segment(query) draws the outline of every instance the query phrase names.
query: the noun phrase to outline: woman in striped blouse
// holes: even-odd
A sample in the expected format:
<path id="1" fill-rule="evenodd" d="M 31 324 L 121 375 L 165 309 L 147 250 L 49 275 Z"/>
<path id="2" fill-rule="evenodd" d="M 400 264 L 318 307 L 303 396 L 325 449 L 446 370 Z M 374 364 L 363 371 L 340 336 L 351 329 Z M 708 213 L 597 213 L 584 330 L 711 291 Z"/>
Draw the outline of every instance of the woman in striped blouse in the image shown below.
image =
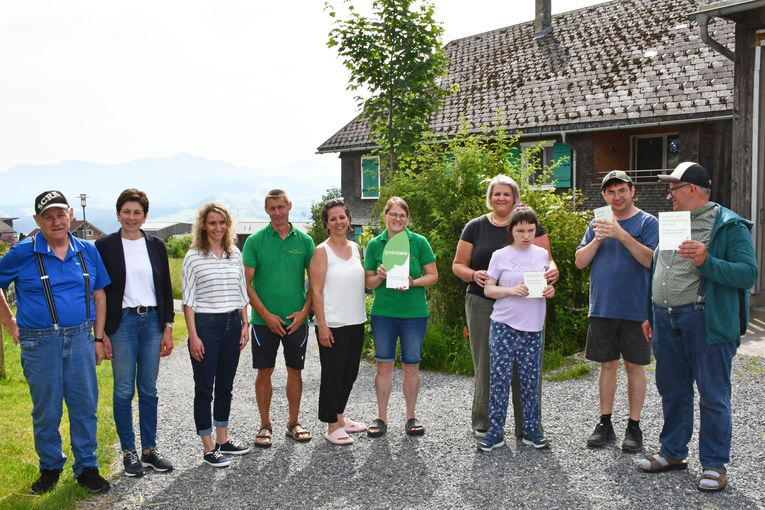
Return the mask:
<path id="1" fill-rule="evenodd" d="M 193 228 L 193 242 L 184 260 L 182 271 L 182 281 L 184 313 L 189 335 L 188 345 L 195 381 L 194 412 L 195 425 L 204 447 L 203 461 L 215 467 L 227 467 L 230 462 L 225 455 L 241 455 L 249 452 L 249 448 L 235 443 L 229 439 L 227 429 L 232 396 L 232 389 L 241 351 L 249 341 L 249 324 L 247 318 L 246 305 L 248 301 L 241 253 L 234 243 L 235 237 L 230 212 L 221 204 L 209 203 L 201 207 Z M 213 424 L 216 429 L 216 443 L 211 438 Z M 210 408 L 213 401 L 213 387 L 215 396 L 211 422 Z"/>

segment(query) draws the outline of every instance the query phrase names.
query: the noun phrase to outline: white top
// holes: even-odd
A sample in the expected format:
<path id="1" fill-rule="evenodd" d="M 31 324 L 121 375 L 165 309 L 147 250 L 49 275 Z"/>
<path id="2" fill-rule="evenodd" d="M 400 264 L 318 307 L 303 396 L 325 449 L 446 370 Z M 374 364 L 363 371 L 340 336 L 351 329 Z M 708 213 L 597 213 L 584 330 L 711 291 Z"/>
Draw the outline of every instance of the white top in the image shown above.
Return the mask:
<path id="1" fill-rule="evenodd" d="M 195 313 L 224 313 L 242 309 L 248 304 L 248 300 L 241 253 L 238 248 L 234 246 L 229 258 L 224 254 L 220 260 L 211 252 L 205 256 L 197 249 L 190 249 L 185 256 L 182 268 L 182 302 L 193 309 Z"/>
<path id="2" fill-rule="evenodd" d="M 143 235 L 140 239 L 132 240 L 121 238 L 124 256 L 126 276 L 122 304 L 122 308 L 131 308 L 139 306 L 157 306 L 157 302 L 152 269 L 145 238 Z"/>
<path id="3" fill-rule="evenodd" d="M 548 270 L 549 253 L 543 248 L 533 245 L 526 249 L 517 249 L 511 246 L 507 246 L 496 251 L 492 255 L 487 272 L 489 276 L 498 281 L 497 285 L 501 287 L 512 287 L 524 282 L 523 271 L 539 271 Z M 491 317 L 492 321 L 499 322 L 509 326 L 518 331 L 537 332 L 543 330 L 546 308 L 546 298 L 530 298 L 515 296 L 508 296 L 495 301 Z"/>
<path id="4" fill-rule="evenodd" d="M 327 326 L 333 328 L 364 323 L 366 318 L 364 292 L 365 288 L 365 273 L 360 258 L 357 245 L 351 242 L 352 252 L 350 259 L 345 260 L 337 256 L 326 242 L 319 245 L 324 247 L 327 255 L 327 270 L 322 294 L 324 302 L 324 312 Z"/>

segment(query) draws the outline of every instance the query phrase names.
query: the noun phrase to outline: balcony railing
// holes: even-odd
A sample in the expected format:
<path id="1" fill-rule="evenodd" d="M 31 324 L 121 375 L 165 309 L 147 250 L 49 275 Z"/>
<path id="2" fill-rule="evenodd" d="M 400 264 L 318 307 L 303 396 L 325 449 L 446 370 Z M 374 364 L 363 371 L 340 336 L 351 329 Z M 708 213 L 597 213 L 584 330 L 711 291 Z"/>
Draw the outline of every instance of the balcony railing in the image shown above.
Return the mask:
<path id="1" fill-rule="evenodd" d="M 645 169 L 643 170 L 624 170 L 631 178 L 635 184 L 656 184 L 659 182 L 657 176 L 661 174 L 668 174 L 673 171 L 670 169 Z M 617 169 L 610 169 L 607 170 L 595 172 L 596 181 L 599 182 L 604 178 L 606 174 L 613 170 L 619 170 Z"/>

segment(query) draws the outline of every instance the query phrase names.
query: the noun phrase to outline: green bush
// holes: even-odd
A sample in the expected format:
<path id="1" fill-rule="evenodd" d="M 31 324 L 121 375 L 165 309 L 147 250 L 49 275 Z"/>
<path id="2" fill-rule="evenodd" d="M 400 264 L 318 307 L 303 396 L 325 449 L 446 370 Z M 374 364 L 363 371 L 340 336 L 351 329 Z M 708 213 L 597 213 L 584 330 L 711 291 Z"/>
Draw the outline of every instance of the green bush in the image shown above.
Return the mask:
<path id="1" fill-rule="evenodd" d="M 568 355 L 583 348 L 587 324 L 588 271 L 580 271 L 574 267 L 574 254 L 592 213 L 582 211 L 581 203 L 575 206 L 572 194 L 538 187 L 530 183 L 541 147 L 525 149 L 521 158 L 509 158 L 511 147 L 517 144 L 518 136 L 506 136 L 501 133 L 494 137 L 460 134 L 447 144 L 424 143 L 412 162 L 394 172 L 387 172 L 376 211 L 380 212 L 390 196 L 402 196 L 410 206 L 410 228 L 427 238 L 437 258 L 438 282 L 427 290 L 431 315 L 431 320 L 422 364 L 424 368 L 472 373 L 472 363 L 468 345 L 462 334 L 465 325 L 464 294 L 466 284 L 453 275 L 451 267 L 457 243 L 464 225 L 471 219 L 487 212 L 485 205 L 485 195 L 489 180 L 499 172 L 514 177 L 520 188 L 522 201 L 535 209 L 550 238 L 553 254 L 561 274 L 556 287 L 556 296 L 549 301 L 546 330 L 546 349 Z"/>
<path id="2" fill-rule="evenodd" d="M 171 258 L 178 258 L 183 259 L 191 244 L 193 239 L 191 234 L 187 234 L 182 236 L 175 236 L 168 238 L 165 243 L 168 255 Z"/>

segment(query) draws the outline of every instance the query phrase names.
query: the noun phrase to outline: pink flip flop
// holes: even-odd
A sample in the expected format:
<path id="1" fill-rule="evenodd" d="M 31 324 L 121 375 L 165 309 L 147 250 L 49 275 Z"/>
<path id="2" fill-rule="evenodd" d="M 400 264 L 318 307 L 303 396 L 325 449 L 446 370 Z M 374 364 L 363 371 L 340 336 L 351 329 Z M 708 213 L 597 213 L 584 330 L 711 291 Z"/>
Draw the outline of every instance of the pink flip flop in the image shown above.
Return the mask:
<path id="1" fill-rule="evenodd" d="M 346 419 L 343 429 L 348 433 L 353 433 L 362 432 L 366 430 L 367 426 L 363 423 L 353 421 L 349 419 Z"/>
<path id="2" fill-rule="evenodd" d="M 337 445 L 351 445 L 354 441 L 347 433 L 342 427 L 335 430 L 332 434 L 326 433 L 324 435 L 325 439 L 331 443 Z"/>

